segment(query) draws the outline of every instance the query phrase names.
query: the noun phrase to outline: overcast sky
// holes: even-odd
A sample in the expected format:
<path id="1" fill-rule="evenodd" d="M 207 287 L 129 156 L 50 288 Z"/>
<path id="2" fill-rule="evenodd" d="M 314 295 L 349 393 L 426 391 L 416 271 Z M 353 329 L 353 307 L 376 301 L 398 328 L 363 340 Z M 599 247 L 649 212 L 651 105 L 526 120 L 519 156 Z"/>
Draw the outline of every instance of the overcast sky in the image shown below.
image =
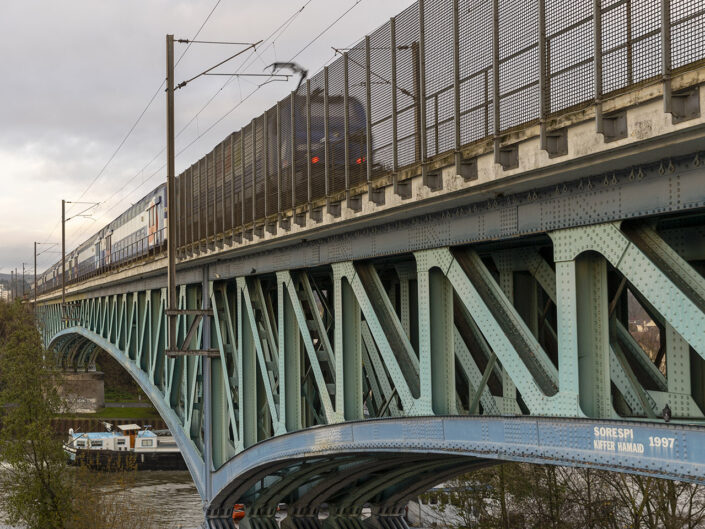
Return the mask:
<path id="1" fill-rule="evenodd" d="M 304 5 L 308 4 L 271 46 L 271 39 L 259 47 L 259 56 L 249 53 L 219 70 L 232 73 L 245 61 L 252 64 L 243 71 L 260 73 L 267 64 L 290 59 L 358 0 L 230 0 L 83 0 L 25 0 L 3 2 L 0 24 L 0 62 L 3 68 L 0 90 L 0 273 L 22 265 L 23 261 L 32 266 L 34 241 L 60 242 L 60 199 L 90 201 L 101 202 L 92 219 L 76 218 L 67 223 L 67 250 L 73 248 L 165 179 L 163 150 L 165 143 L 165 95 L 160 92 L 133 133 L 99 179 L 87 190 L 165 78 L 165 34 L 174 33 L 177 38 L 192 38 L 215 5 L 216 9 L 199 36 L 199 40 L 254 42 L 267 37 Z M 177 152 L 190 143 L 254 89 L 259 79 L 231 81 L 221 90 L 228 77 L 202 77 L 176 93 L 176 131 L 180 131 L 215 93 L 219 94 L 177 139 Z M 347 47 L 414 2 L 411 0 L 361 0 L 350 12 L 295 60 L 314 74 L 334 55 L 331 47 Z M 176 158 L 177 174 L 227 136 L 291 91 L 297 81 L 272 83 L 264 87 Z M 184 80 L 237 51 L 237 46 L 193 45 L 176 68 L 176 81 Z M 39 257 L 39 271 L 59 259 L 58 245 Z M 177 59 L 187 46 L 177 43 Z M 80 212 L 76 204 L 68 215 Z"/>

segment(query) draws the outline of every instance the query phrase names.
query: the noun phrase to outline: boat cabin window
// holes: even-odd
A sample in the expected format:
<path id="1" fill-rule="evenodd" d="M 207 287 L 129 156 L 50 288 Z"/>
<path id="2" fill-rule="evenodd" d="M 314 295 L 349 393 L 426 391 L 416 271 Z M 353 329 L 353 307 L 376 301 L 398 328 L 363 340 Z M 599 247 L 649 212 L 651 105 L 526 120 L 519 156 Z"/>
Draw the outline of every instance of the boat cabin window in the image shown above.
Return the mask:
<path id="1" fill-rule="evenodd" d="M 85 447 L 85 441 L 78 441 L 76 444 L 77 447 Z"/>
<path id="2" fill-rule="evenodd" d="M 125 439 L 118 439 L 117 442 L 118 445 L 124 445 L 125 443 Z"/>
<path id="3" fill-rule="evenodd" d="M 93 447 L 102 447 L 103 445 L 103 444 L 102 440 L 94 440 L 90 442 L 90 446 Z"/>
<path id="4" fill-rule="evenodd" d="M 142 440 L 141 446 L 151 446 L 153 445 L 153 441 L 152 439 L 148 439 L 146 440 Z"/>

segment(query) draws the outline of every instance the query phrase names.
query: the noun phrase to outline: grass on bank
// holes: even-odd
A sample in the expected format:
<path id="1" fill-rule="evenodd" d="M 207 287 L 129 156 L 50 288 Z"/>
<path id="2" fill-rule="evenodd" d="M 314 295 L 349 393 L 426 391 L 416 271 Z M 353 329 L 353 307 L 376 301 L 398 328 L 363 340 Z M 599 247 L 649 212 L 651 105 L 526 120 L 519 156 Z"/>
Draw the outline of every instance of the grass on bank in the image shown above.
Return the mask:
<path id="1" fill-rule="evenodd" d="M 133 389 L 129 389 L 121 387 L 105 387 L 104 394 L 105 402 L 124 403 L 133 402 L 137 402 L 140 395 L 140 392 Z"/>

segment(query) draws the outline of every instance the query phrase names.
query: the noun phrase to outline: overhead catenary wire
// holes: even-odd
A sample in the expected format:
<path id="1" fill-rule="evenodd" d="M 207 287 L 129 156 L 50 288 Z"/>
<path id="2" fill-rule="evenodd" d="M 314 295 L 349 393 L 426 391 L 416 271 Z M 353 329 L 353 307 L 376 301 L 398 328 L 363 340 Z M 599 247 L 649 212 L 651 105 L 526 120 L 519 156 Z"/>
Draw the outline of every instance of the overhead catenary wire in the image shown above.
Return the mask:
<path id="1" fill-rule="evenodd" d="M 122 139 L 105 164 L 80 195 L 77 200 L 80 201 L 100 178 L 113 160 L 120 151 L 141 121 L 144 116 L 164 87 L 166 80 L 162 80 L 160 85 L 150 98 L 145 106 L 126 134 Z M 216 0 L 214 5 L 200 26 L 193 38 L 196 39 L 212 16 L 222 0 Z M 192 43 L 189 43 L 175 63 L 175 67 L 179 64 L 189 50 Z M 52 230 L 48 238 L 51 238 L 61 224 L 60 220 Z"/>
<path id="2" fill-rule="evenodd" d="M 177 157 L 188 149 L 193 145 L 234 111 L 251 97 L 266 84 L 266 82 L 258 85 L 248 94 L 226 112 L 190 142 L 176 153 Z M 293 56 L 288 62 L 291 62 L 323 35 L 333 27 L 356 7 L 363 0 L 356 0 L 354 4 L 345 11 L 322 31 Z M 148 182 L 164 168 L 165 163 L 147 178 L 148 179 L 137 187 L 138 189 Z"/>
<path id="3" fill-rule="evenodd" d="M 215 65 L 210 67 L 202 72 L 192 77 L 191 78 L 176 85 L 175 89 L 179 89 L 185 87 L 189 83 L 196 79 L 200 78 L 202 76 L 206 75 L 213 70 L 235 58 L 241 55 L 250 49 L 254 49 L 263 41 L 261 40 L 254 43 L 250 43 L 245 49 L 241 50 L 229 57 L 221 61 Z"/>
<path id="4" fill-rule="evenodd" d="M 266 81 L 256 86 L 253 90 L 227 111 L 185 146 L 176 153 L 176 157 L 181 155 L 203 137 L 206 135 L 270 81 Z M 325 28 L 320 32 L 295 54 L 289 60 L 290 63 L 300 55 L 330 30 L 363 1 L 361 0 L 355 0 L 355 2 Z M 158 174 L 163 170 L 166 165 L 165 162 L 146 179 L 130 191 L 124 194 L 120 200 L 105 212 L 106 216 L 125 200 L 127 196 L 137 191 L 150 182 Z M 224 84 L 209 100 L 202 108 L 177 135 L 181 134 L 185 130 L 225 87 L 229 83 L 236 77 L 232 75 Z M 288 27 L 294 19 L 312 0 L 308 0 L 305 4 L 292 15 L 281 27 L 285 25 Z M 149 165 L 164 152 L 164 148 L 158 153 L 147 166 Z M 265 49 L 272 47 L 280 33 Z M 240 68 L 248 65 L 246 60 Z M 259 42 L 266 42 L 269 37 Z M 130 179 L 131 182 L 139 173 Z M 119 189 L 113 196 L 121 191 Z M 276 34 L 276 29 L 271 35 Z"/>
<path id="5" fill-rule="evenodd" d="M 262 42 L 268 42 L 271 38 L 271 43 L 264 47 L 259 52 L 253 48 L 252 51 L 261 59 L 261 53 L 274 46 L 274 44 L 287 30 L 304 10 L 313 0 L 308 0 L 300 7 L 281 24 L 268 35 Z M 239 77 L 233 76 L 226 80 L 223 84 L 196 113 L 176 134 L 176 138 L 180 137 L 182 133 L 186 130 L 227 86 L 234 79 Z M 146 164 L 128 180 L 125 184 L 106 199 L 102 201 L 102 204 L 108 203 L 117 195 L 125 191 L 126 186 L 132 182 L 139 176 L 156 160 L 164 153 L 166 147 L 162 147 L 160 151 Z M 164 168 L 163 164 L 158 170 L 153 173 L 146 180 L 124 193 L 117 203 L 106 211 L 106 215 L 112 211 L 128 197 L 132 193 L 138 190 L 156 174 Z M 252 64 L 251 60 L 246 59 L 243 63 L 237 70 L 238 72 Z M 80 236 L 87 231 L 86 227 L 73 238 Z M 158 90 L 162 91 L 163 83 Z M 199 138 L 202 136 L 199 131 Z"/>
<path id="6" fill-rule="evenodd" d="M 362 0 L 356 0 L 354 4 L 351 6 L 344 12 L 335 20 L 315 37 L 292 57 L 288 62 L 292 62 L 307 49 L 313 44 L 322 36 L 331 29 L 343 18 L 353 10 L 356 6 L 362 2 Z"/>

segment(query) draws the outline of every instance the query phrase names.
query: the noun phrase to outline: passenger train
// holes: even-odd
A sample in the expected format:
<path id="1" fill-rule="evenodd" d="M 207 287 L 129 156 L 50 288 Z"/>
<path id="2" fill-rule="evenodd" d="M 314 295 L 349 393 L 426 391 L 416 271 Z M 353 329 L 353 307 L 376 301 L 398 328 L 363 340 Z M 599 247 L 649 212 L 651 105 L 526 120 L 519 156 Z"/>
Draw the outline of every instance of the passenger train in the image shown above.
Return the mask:
<path id="1" fill-rule="evenodd" d="M 162 184 L 156 188 L 87 240 L 82 243 L 75 249 L 66 255 L 66 284 L 78 278 L 88 277 L 111 265 L 126 261 L 163 247 L 166 241 L 166 184 Z M 37 288 L 40 293 L 61 286 L 61 260 L 37 277 Z"/>
<path id="2" fill-rule="evenodd" d="M 108 268 L 162 249 L 166 244 L 166 184 L 162 184 L 152 191 L 91 237 L 66 255 L 66 284 L 101 273 Z M 307 169 L 306 153 L 310 142 L 311 156 L 310 165 L 322 164 L 325 157 L 325 127 L 323 94 L 316 90 L 310 100 L 310 140 L 306 119 L 297 119 L 294 125 L 295 157 L 294 175 L 298 186 L 305 186 Z M 347 121 L 348 157 L 351 181 L 364 180 L 366 156 L 366 116 L 364 106 L 357 98 L 351 96 L 348 100 Z M 333 180 L 344 180 L 345 156 L 345 132 L 346 116 L 343 96 L 330 96 L 329 101 L 328 123 L 330 167 Z M 61 260 L 37 277 L 37 292 L 45 292 L 61 287 Z M 282 171 L 291 167 L 292 144 L 284 140 L 280 146 Z M 306 105 L 306 97 L 297 96 L 293 103 L 300 107 Z M 215 186 L 206 190 L 209 194 L 217 192 Z M 212 195 L 208 200 L 214 202 Z"/>

